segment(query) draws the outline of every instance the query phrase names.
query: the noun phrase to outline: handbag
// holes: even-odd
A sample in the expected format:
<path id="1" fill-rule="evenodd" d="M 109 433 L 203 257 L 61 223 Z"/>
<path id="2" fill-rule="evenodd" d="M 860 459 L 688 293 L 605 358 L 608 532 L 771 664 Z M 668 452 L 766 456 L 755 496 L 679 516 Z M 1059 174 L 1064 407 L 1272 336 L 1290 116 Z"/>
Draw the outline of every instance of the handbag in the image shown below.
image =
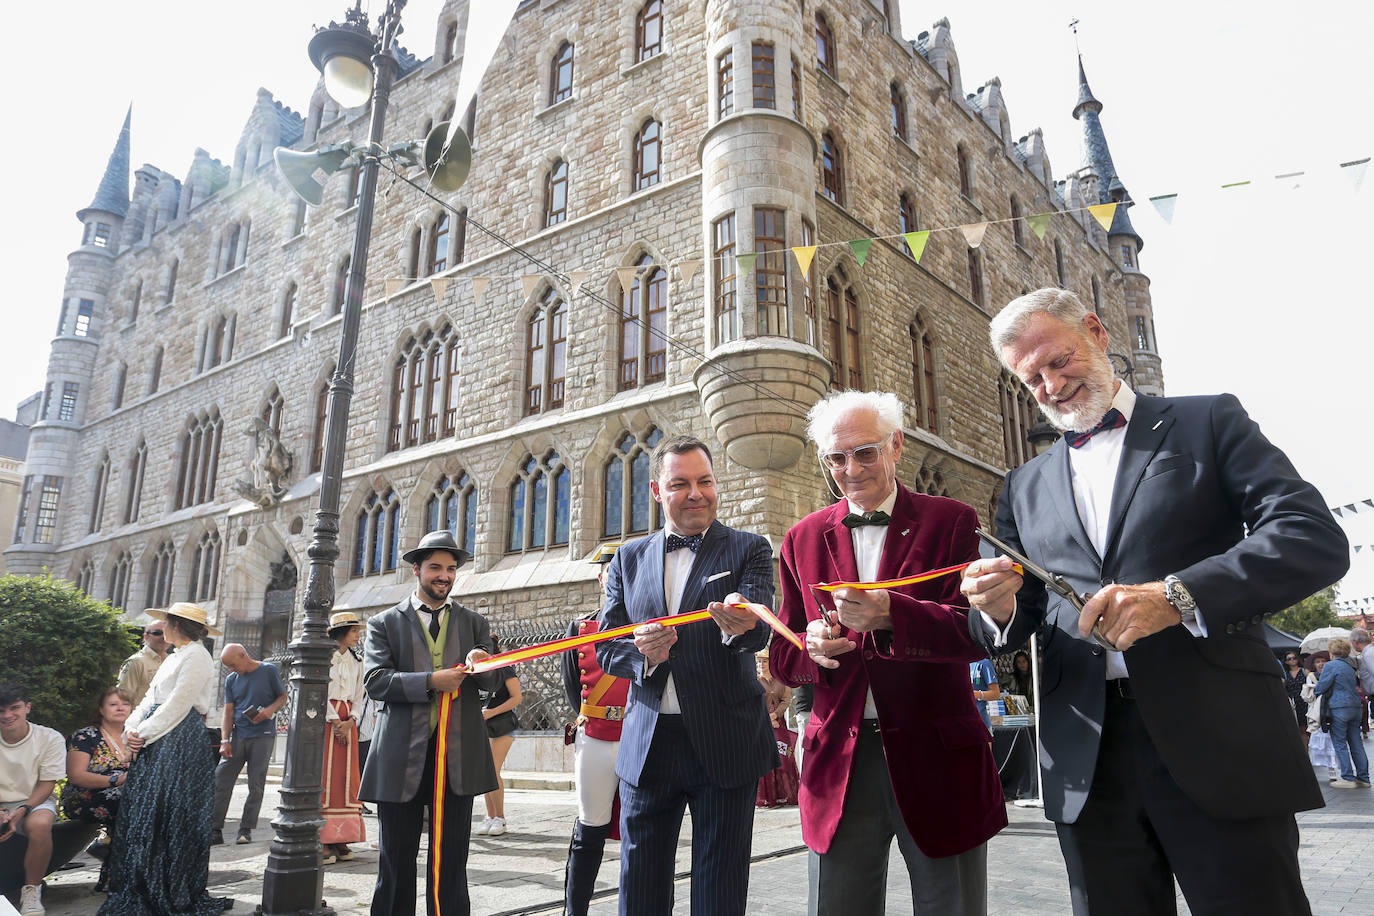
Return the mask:
<path id="1" fill-rule="evenodd" d="M 1328 706 L 1323 704 L 1319 722 L 1321 731 L 1328 734 L 1332 728 L 1334 720 L 1333 714 Z"/>

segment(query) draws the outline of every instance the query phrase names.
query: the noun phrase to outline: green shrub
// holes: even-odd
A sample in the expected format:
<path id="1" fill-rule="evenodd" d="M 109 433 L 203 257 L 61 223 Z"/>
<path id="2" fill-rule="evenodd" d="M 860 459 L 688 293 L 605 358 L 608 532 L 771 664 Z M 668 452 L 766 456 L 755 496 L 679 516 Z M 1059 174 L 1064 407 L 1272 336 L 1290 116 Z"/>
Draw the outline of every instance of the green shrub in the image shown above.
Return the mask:
<path id="1" fill-rule="evenodd" d="M 47 576 L 0 576 L 0 682 L 16 682 L 26 687 L 32 702 L 31 721 L 53 728 L 67 736 L 86 723 L 97 694 L 116 682 L 120 664 L 139 647 L 139 639 L 125 625 L 120 611 L 85 594 L 72 583 Z"/>

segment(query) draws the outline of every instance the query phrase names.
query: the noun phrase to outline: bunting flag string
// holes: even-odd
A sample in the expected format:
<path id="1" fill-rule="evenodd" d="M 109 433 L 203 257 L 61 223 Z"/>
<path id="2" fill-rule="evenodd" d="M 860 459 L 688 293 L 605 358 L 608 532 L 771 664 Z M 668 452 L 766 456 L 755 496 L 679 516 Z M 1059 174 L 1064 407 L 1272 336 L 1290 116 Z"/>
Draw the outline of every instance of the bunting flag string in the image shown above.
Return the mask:
<path id="1" fill-rule="evenodd" d="M 866 258 L 872 243 L 873 239 L 850 240 L 849 246 L 859 266 L 862 268 L 865 264 Z M 814 246 L 812 246 L 814 252 Z"/>
<path id="2" fill-rule="evenodd" d="M 1338 517 L 1343 517 L 1344 514 L 1353 515 L 1368 509 L 1374 509 L 1374 498 L 1367 498 L 1341 506 L 1330 507 L 1330 511 Z"/>
<path id="3" fill-rule="evenodd" d="M 921 260 L 925 247 L 930 234 L 930 230 L 924 230 L 905 233 L 903 237 L 907 244 L 915 261 L 919 264 Z"/>
<path id="4" fill-rule="evenodd" d="M 684 284 L 690 284 L 703 263 L 702 259 L 686 259 L 678 262 L 679 274 L 681 279 Z"/>
<path id="5" fill-rule="evenodd" d="M 816 250 L 816 245 L 807 246 L 793 247 L 792 251 L 797 261 L 800 272 L 805 277 L 813 260 Z"/>
<path id="6" fill-rule="evenodd" d="M 430 285 L 434 295 L 437 305 L 442 307 L 444 295 L 448 287 L 452 280 L 450 277 L 435 277 L 430 280 Z"/>
<path id="7" fill-rule="evenodd" d="M 986 233 L 989 223 L 986 221 L 971 224 L 960 227 L 965 240 L 969 248 L 974 249 L 978 248 L 981 244 Z"/>

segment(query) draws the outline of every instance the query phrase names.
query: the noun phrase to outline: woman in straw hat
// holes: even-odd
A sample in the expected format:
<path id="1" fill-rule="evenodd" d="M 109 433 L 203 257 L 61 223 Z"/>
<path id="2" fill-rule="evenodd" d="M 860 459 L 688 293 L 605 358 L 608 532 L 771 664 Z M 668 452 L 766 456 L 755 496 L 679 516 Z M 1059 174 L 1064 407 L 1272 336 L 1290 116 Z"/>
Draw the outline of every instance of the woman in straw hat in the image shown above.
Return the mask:
<path id="1" fill-rule="evenodd" d="M 205 609 L 190 603 L 177 603 L 164 610 L 148 609 L 149 616 L 166 620 L 165 637 L 175 649 L 157 672 L 144 699 L 124 723 L 124 742 L 132 758 L 118 818 L 110 874 L 110 895 L 99 911 L 100 916 L 213 916 L 232 906 L 232 898 L 214 898 L 207 891 L 214 782 L 203 717 L 211 706 L 215 667 L 201 640 L 207 635 L 222 635 L 219 630 L 207 624 Z"/>
<path id="2" fill-rule="evenodd" d="M 325 864 L 350 860 L 354 856 L 347 843 L 364 841 L 366 837 L 358 794 L 359 789 L 357 712 L 361 707 L 364 697 L 362 663 L 350 651 L 362 634 L 364 620 L 355 612 L 345 611 L 331 615 L 328 633 L 338 646 L 331 659 L 327 715 L 328 730 L 323 771 L 322 813 L 324 820 L 321 835 Z"/>

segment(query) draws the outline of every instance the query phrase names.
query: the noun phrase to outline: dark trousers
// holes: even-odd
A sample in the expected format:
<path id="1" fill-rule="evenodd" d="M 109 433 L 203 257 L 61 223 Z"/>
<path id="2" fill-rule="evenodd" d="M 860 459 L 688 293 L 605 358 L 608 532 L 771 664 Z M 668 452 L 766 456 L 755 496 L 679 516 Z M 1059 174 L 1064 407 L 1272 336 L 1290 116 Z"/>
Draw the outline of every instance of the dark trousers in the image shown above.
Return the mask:
<path id="1" fill-rule="evenodd" d="M 986 843 L 954 857 L 928 858 L 916 845 L 905 824 L 895 798 L 880 735 L 866 719 L 857 742 L 842 816 L 827 854 L 809 853 L 809 916 L 841 914 L 848 916 L 882 916 L 885 910 L 890 842 L 896 840 L 908 871 L 914 913 L 941 916 L 981 916 L 986 913 Z"/>
<path id="2" fill-rule="evenodd" d="M 1298 830 L 1293 815 L 1240 819 L 1215 819 L 1204 812 L 1182 792 L 1164 766 L 1146 730 L 1136 703 L 1109 690 L 1097 765 L 1087 803 L 1075 824 L 1056 824 L 1068 872 L 1075 916 L 1104 913 L 1113 916 L 1156 916 L 1176 913 L 1175 877 L 1193 914 L 1243 914 L 1247 916 L 1300 916 L 1311 912 L 1298 869 Z M 1227 765 L 1244 766 L 1246 761 L 1218 761 Z M 1224 767 L 1218 766 L 1218 778 L 1224 778 Z"/>
<path id="3" fill-rule="evenodd" d="M 234 786 L 243 768 L 247 765 L 248 775 L 248 794 L 240 819 L 240 831 L 250 831 L 256 828 L 261 807 L 275 736 L 268 735 L 259 737 L 241 738 L 237 736 L 231 737 L 231 756 L 220 760 L 215 771 L 215 793 L 213 822 L 214 828 L 222 830 L 230 803 Z"/>
<path id="4" fill-rule="evenodd" d="M 638 786 L 620 781 L 621 819 L 621 859 L 619 913 L 623 916 L 662 916 L 673 911 L 675 855 L 684 811 L 690 809 L 692 820 L 691 913 L 695 916 L 744 916 L 747 898 L 756 780 L 740 787 L 722 788 L 711 783 L 691 746 L 680 716 L 660 715 Z"/>
<path id="5" fill-rule="evenodd" d="M 435 758 L 435 742 L 432 736 L 427 747 L 425 764 L 417 794 L 408 802 L 375 802 L 380 831 L 378 875 L 370 910 L 371 916 L 413 916 L 416 910 L 416 870 L 419 858 L 420 833 L 424 825 L 425 809 L 432 805 Z M 440 890 L 443 916 L 470 916 L 470 903 L 466 871 L 470 837 L 473 796 L 456 795 L 450 791 L 445 799 Z M 431 916 L 435 913 L 432 869 L 426 862 L 426 911 Z M 431 817 L 429 837 L 430 858 L 434 855 L 434 825 Z"/>

